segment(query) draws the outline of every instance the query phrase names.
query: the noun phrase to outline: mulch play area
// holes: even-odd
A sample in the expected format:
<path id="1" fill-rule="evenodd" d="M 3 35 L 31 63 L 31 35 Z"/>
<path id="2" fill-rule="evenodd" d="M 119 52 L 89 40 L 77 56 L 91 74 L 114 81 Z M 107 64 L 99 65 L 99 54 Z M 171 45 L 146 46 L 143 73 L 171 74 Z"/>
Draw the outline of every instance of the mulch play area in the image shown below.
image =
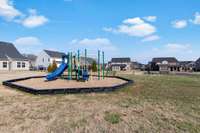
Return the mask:
<path id="1" fill-rule="evenodd" d="M 134 81 L 123 78 L 115 76 L 110 77 L 106 77 L 102 80 L 98 80 L 97 77 L 92 77 L 90 80 L 83 82 L 78 81 L 74 80 L 69 80 L 58 78 L 57 80 L 49 81 L 47 82 L 44 77 L 40 76 L 36 77 L 30 77 L 18 79 L 15 79 L 3 82 L 3 85 L 7 86 L 11 88 L 18 89 L 29 93 L 36 94 L 56 94 L 75 93 L 82 93 L 101 92 L 108 92 L 116 90 L 120 88 L 129 84 L 134 83 L 132 82 Z"/>

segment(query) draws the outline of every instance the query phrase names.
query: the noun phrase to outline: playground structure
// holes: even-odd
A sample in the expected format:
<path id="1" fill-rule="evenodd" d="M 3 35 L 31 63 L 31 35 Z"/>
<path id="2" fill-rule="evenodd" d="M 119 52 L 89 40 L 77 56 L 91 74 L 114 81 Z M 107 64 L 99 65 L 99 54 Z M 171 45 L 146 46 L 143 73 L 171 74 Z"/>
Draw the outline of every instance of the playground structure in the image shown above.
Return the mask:
<path id="1" fill-rule="evenodd" d="M 122 77 L 116 76 L 109 76 L 107 75 L 108 71 L 108 69 L 105 76 L 105 67 L 104 52 L 102 52 L 98 50 L 97 59 L 97 73 L 93 74 L 92 73 L 86 63 L 87 57 L 87 51 L 85 48 L 84 55 L 84 63 L 81 63 L 80 55 L 80 51 L 78 49 L 77 53 L 68 52 L 68 54 L 62 57 L 62 62 L 60 66 L 53 72 L 45 76 L 35 76 L 9 80 L 3 82 L 3 86 L 7 86 L 10 88 L 16 89 L 29 93 L 37 95 L 38 93 L 39 95 L 46 94 L 69 94 L 86 93 L 90 93 L 109 92 L 117 90 L 125 86 L 133 83 L 133 81 Z M 67 70 L 67 74 L 65 74 L 66 72 Z M 80 81 L 85 81 L 83 82 Z"/>
<path id="2" fill-rule="evenodd" d="M 70 80 L 84 81 L 88 81 L 90 76 L 93 75 L 89 73 L 89 70 L 86 64 L 87 58 L 87 51 L 85 48 L 84 61 L 84 65 L 81 65 L 80 62 L 80 53 L 79 49 L 77 52 L 77 56 L 71 52 L 68 52 L 67 56 L 63 56 L 62 58 L 62 62 L 60 66 L 55 71 L 51 73 L 46 76 L 47 81 L 50 81 L 55 80 L 61 76 L 65 71 L 67 68 L 68 74 L 67 79 Z M 98 49 L 97 70 L 97 76 L 99 81 L 101 78 L 101 76 L 103 80 L 105 77 L 104 73 L 105 69 L 105 63 L 104 56 L 104 52 L 102 52 L 102 65 L 99 63 L 101 63 L 100 58 L 101 60 L 100 54 L 101 56 L 101 52 Z M 101 69 L 102 71 L 102 76 L 101 73 Z"/>

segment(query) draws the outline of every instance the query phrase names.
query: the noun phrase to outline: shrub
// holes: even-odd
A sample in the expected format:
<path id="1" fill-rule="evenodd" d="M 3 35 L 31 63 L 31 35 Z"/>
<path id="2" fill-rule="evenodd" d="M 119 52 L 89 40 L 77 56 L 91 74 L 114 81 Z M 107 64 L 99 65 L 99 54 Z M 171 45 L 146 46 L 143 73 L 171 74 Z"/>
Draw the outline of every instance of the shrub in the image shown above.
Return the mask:
<path id="1" fill-rule="evenodd" d="M 55 59 L 52 64 L 52 72 L 56 70 L 57 69 L 57 65 Z"/>
<path id="2" fill-rule="evenodd" d="M 92 64 L 92 72 L 97 72 L 97 65 L 96 61 L 93 61 Z"/>
<path id="3" fill-rule="evenodd" d="M 49 73 L 52 72 L 52 67 L 50 63 L 47 69 L 47 70 Z"/>
<path id="4" fill-rule="evenodd" d="M 47 69 L 48 72 L 51 73 L 49 72 L 54 72 L 57 68 L 57 63 L 56 65 L 55 59 L 51 65 L 50 63 Z"/>

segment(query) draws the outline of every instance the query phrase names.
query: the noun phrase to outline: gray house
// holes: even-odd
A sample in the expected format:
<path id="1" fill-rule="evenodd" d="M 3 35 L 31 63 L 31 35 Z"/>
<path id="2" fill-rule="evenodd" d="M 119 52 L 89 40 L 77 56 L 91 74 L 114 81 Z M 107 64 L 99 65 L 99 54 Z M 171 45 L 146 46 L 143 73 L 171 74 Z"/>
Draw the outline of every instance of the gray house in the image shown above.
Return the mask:
<path id="1" fill-rule="evenodd" d="M 132 69 L 137 70 L 144 70 L 145 68 L 144 64 L 142 64 L 138 62 L 134 61 L 136 62 L 132 62 Z"/>
<path id="2" fill-rule="evenodd" d="M 185 72 L 190 72 L 194 71 L 195 67 L 195 62 L 193 61 L 179 61 L 180 71 Z"/>
<path id="3" fill-rule="evenodd" d="M 25 56 L 29 61 L 30 66 L 30 70 L 35 70 L 36 68 L 36 62 L 37 56 L 32 54 L 23 54 L 24 58 Z"/>
<path id="4" fill-rule="evenodd" d="M 47 69 L 49 65 L 49 64 L 53 63 L 54 60 L 56 62 L 58 66 L 61 64 L 62 60 L 62 56 L 67 54 L 64 54 L 66 53 L 55 51 L 47 50 L 43 50 L 43 51 L 39 53 L 36 59 L 35 66 L 39 69 Z"/>
<path id="5" fill-rule="evenodd" d="M 200 71 L 200 57 L 195 63 L 195 69 L 196 71 Z"/>
<path id="6" fill-rule="evenodd" d="M 22 56 L 12 43 L 4 42 L 0 42 L 0 70 L 29 70 L 29 61 L 23 56 Z"/>
<path id="7" fill-rule="evenodd" d="M 161 57 L 157 58 L 153 58 L 151 62 L 150 61 L 151 70 L 156 71 L 166 72 L 173 71 L 179 71 L 179 64 L 178 60 L 174 57 Z"/>
<path id="8" fill-rule="evenodd" d="M 110 68 L 111 68 L 112 71 L 125 71 L 133 69 L 132 68 L 132 63 L 130 58 L 126 57 L 124 58 L 112 58 L 110 62 L 109 62 L 107 67 Z"/>

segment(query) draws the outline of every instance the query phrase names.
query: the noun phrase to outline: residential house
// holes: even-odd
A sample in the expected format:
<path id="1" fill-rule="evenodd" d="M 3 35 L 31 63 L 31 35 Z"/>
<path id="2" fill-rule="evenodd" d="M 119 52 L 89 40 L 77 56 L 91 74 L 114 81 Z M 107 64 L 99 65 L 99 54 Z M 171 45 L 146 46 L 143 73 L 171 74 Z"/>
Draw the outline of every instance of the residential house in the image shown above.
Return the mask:
<path id="1" fill-rule="evenodd" d="M 49 65 L 53 63 L 53 61 L 55 61 L 58 67 L 59 67 L 62 62 L 62 56 L 66 55 L 65 53 L 56 51 L 46 50 L 44 50 L 38 54 L 35 65 L 36 65 L 37 69 L 42 69 L 46 70 L 47 69 Z"/>
<path id="2" fill-rule="evenodd" d="M 125 71 L 133 69 L 132 68 L 132 66 L 131 59 L 127 57 L 125 58 L 112 58 L 110 62 L 108 63 L 108 67 L 113 71 Z"/>
<path id="3" fill-rule="evenodd" d="M 21 54 L 20 53 L 15 47 L 12 43 L 4 42 L 0 42 L 0 70 L 29 70 L 29 61 Z"/>
<path id="4" fill-rule="evenodd" d="M 195 71 L 200 71 L 200 58 L 196 60 L 195 65 Z"/>
<path id="5" fill-rule="evenodd" d="M 91 64 L 95 61 L 97 63 L 96 59 L 88 57 L 84 58 L 86 57 L 80 57 L 80 66 L 84 66 L 86 62 L 86 66 L 89 67 L 91 65 L 93 65 Z"/>
<path id="6" fill-rule="evenodd" d="M 36 62 L 37 56 L 32 54 L 23 54 L 23 56 L 27 58 L 29 62 L 30 66 L 30 70 L 35 70 L 36 68 Z"/>
<path id="7" fill-rule="evenodd" d="M 163 57 L 159 58 L 153 58 L 151 62 L 150 61 L 151 70 L 154 71 L 166 72 L 173 71 L 180 71 L 179 64 L 178 60 L 174 57 Z"/>
<path id="8" fill-rule="evenodd" d="M 132 69 L 139 70 L 144 70 L 145 69 L 145 65 L 138 62 L 132 62 Z"/>
<path id="9" fill-rule="evenodd" d="M 194 71 L 195 66 L 195 62 L 193 61 L 179 61 L 179 63 L 180 71 L 185 72 L 190 72 Z"/>

